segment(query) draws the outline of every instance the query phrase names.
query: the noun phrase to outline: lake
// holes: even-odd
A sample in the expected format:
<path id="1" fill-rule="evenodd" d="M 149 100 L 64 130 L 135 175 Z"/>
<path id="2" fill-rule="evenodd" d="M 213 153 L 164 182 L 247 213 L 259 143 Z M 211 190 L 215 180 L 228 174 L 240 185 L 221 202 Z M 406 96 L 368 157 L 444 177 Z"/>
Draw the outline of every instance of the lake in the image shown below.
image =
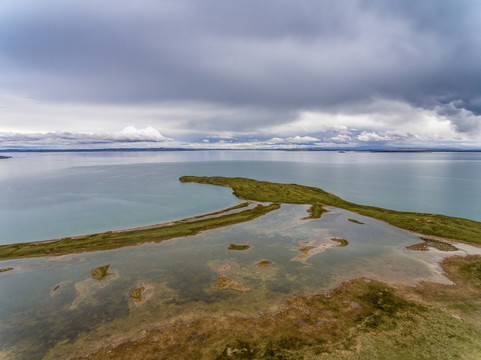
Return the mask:
<path id="1" fill-rule="evenodd" d="M 252 314 L 282 308 L 285 298 L 298 295 L 322 293 L 349 279 L 366 277 L 391 283 L 411 285 L 423 280 L 450 283 L 441 273 L 439 261 L 453 254 L 480 253 L 480 249 L 461 244 L 458 251 L 448 253 L 435 249 L 425 252 L 410 251 L 405 247 L 420 242 L 416 236 L 376 220 L 333 207 L 320 219 L 306 220 L 308 205 L 283 205 L 281 209 L 249 222 L 207 231 L 196 236 L 107 251 L 52 257 L 2 261 L 0 267 L 15 268 L 0 275 L 0 357 L 7 359 L 54 359 L 73 354 L 85 354 L 99 347 L 142 336 L 144 330 L 202 316 L 220 316 L 226 314 Z M 0 161 L 1 207 L 1 242 L 6 243 L 46 239 L 158 223 L 205 213 L 240 203 L 227 188 L 205 185 L 179 183 L 178 177 L 184 175 L 244 176 L 257 179 L 317 186 L 351 201 L 401 210 L 425 211 L 481 220 L 479 199 L 481 194 L 481 153 L 403 153 L 244 151 L 200 151 L 193 152 L 14 153 L 14 158 Z M 222 275 L 244 286 L 247 291 L 214 288 Z M 91 269 L 108 263 L 111 275 L 100 281 L 92 278 Z M 138 286 L 143 286 L 145 299 L 140 305 L 130 299 L 131 292 Z M 228 250 L 231 243 L 250 246 L 247 250 Z M 345 238 L 349 245 L 340 248 L 333 238 Z M 264 268 L 256 266 L 263 259 L 272 263 Z M 350 218 L 359 220 L 362 224 L 350 222 Z"/>

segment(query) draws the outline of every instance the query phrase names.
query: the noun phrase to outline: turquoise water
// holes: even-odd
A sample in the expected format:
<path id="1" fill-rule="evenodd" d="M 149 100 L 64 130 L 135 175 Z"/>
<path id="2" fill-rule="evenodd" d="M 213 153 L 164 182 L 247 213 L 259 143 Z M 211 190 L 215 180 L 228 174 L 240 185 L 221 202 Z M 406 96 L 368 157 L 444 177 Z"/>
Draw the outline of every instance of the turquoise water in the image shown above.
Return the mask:
<path id="1" fill-rule="evenodd" d="M 239 200 L 233 197 L 228 189 L 192 184 L 180 184 L 177 178 L 183 175 L 211 175 L 252 177 L 256 179 L 316 186 L 354 202 L 399 210 L 438 213 L 481 221 L 481 153 L 402 153 L 251 151 L 183 151 L 179 152 L 111 152 L 89 153 L 12 153 L 13 159 L 0 160 L 0 244 L 47 239 L 152 224 L 201 214 L 237 204 Z"/>

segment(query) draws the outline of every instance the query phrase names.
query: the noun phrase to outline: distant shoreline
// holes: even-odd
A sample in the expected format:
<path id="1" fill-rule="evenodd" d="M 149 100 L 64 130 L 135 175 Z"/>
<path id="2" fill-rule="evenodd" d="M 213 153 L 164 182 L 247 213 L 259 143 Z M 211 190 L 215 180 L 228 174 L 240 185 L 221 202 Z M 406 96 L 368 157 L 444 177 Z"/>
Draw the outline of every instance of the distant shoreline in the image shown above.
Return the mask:
<path id="1" fill-rule="evenodd" d="M 451 152 L 476 153 L 481 152 L 481 149 L 432 148 L 258 148 L 254 149 L 250 148 L 235 149 L 213 148 L 127 148 L 102 148 L 100 149 L 0 149 L 0 153 L 58 153 L 63 152 L 67 153 L 78 152 L 162 152 L 185 151 L 290 151 L 294 152 L 298 151 L 307 152 L 361 152 L 386 153 L 414 153 Z"/>

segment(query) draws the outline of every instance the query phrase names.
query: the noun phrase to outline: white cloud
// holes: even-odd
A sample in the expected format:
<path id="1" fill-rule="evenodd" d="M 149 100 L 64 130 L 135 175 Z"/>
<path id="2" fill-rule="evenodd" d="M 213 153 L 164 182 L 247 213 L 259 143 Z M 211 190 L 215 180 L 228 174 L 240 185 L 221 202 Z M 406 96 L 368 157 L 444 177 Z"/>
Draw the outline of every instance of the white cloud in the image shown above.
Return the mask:
<path id="1" fill-rule="evenodd" d="M 335 136 L 330 138 L 329 140 L 335 142 L 346 143 L 352 140 L 351 136 L 343 134 L 339 134 Z"/>
<path id="2" fill-rule="evenodd" d="M 127 126 L 121 131 L 117 133 L 113 134 L 112 138 L 117 140 L 124 141 L 151 141 L 155 142 L 173 140 L 164 136 L 157 130 L 151 126 L 149 126 L 143 129 L 138 129 L 133 126 Z"/>
<path id="3" fill-rule="evenodd" d="M 359 140 L 364 142 L 368 142 L 387 141 L 392 139 L 388 136 L 382 136 L 378 134 L 375 132 L 371 132 L 363 131 L 361 134 L 356 137 Z"/>

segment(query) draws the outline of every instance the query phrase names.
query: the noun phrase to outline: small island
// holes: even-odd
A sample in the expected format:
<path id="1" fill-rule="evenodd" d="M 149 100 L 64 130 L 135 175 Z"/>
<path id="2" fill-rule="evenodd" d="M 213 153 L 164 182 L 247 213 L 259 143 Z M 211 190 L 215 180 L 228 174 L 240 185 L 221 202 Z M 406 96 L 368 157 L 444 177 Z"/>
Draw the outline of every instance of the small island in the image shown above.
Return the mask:
<path id="1" fill-rule="evenodd" d="M 342 238 L 331 238 L 331 242 L 332 241 L 339 243 L 340 244 L 336 246 L 338 247 L 344 247 L 349 245 L 349 243 L 346 239 Z"/>
<path id="2" fill-rule="evenodd" d="M 246 250 L 250 248 L 250 245 L 246 244 L 242 245 L 238 245 L 233 243 L 232 242 L 228 248 L 228 250 L 232 250 L 241 251 Z"/>
<path id="3" fill-rule="evenodd" d="M 107 272 L 110 266 L 110 264 L 108 264 L 106 265 L 97 267 L 93 269 L 92 268 L 91 274 L 93 278 L 100 281 L 101 280 L 112 274 Z"/>
<path id="4" fill-rule="evenodd" d="M 303 258 L 302 259 L 310 257 L 311 253 L 310 255 L 309 251 L 317 247 L 314 246 L 307 246 L 298 250 L 304 254 L 299 255 L 299 258 Z"/>
<path id="5" fill-rule="evenodd" d="M 360 224 L 366 224 L 360 221 L 355 219 L 350 218 L 347 220 L 353 223 Z"/>
<path id="6" fill-rule="evenodd" d="M 13 267 L 5 267 L 7 268 L 2 268 L 0 269 L 0 273 L 10 271 L 14 269 Z"/>
<path id="7" fill-rule="evenodd" d="M 259 262 L 256 266 L 262 268 L 264 268 L 270 266 L 272 263 L 272 261 L 268 260 L 263 260 Z"/>
<path id="8" fill-rule="evenodd" d="M 138 286 L 131 292 L 130 297 L 132 300 L 133 301 L 137 303 L 140 303 L 145 299 L 144 296 L 142 296 L 143 291 L 145 290 L 144 286 Z"/>

